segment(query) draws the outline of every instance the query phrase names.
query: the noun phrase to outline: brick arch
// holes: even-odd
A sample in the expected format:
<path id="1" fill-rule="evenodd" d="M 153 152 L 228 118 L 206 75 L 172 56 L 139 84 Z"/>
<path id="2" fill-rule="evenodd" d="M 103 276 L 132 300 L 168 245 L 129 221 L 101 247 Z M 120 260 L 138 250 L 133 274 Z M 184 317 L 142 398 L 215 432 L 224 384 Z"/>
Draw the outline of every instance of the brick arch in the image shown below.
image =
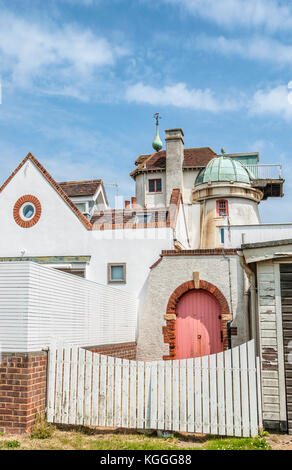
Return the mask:
<path id="1" fill-rule="evenodd" d="M 227 326 L 228 322 L 232 320 L 228 303 L 225 297 L 219 289 L 214 285 L 201 279 L 197 288 L 195 286 L 194 281 L 188 281 L 182 284 L 177 288 L 175 290 L 170 297 L 167 307 L 166 315 L 165 316 L 166 324 L 163 328 L 164 342 L 169 344 L 169 355 L 163 357 L 164 360 L 175 359 L 176 357 L 176 311 L 177 305 L 181 297 L 186 293 L 190 291 L 194 291 L 200 289 L 205 290 L 212 294 L 217 300 L 220 306 L 221 321 L 223 337 L 223 344 L 224 350 L 228 349 L 228 331 Z"/>

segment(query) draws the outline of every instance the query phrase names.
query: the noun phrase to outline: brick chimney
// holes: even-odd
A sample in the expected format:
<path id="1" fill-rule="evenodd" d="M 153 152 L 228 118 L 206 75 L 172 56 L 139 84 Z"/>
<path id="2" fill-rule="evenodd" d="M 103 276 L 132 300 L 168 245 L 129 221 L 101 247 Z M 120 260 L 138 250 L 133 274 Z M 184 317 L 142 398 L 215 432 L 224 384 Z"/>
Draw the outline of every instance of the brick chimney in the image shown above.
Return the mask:
<path id="1" fill-rule="evenodd" d="M 129 200 L 125 200 L 125 209 L 130 209 L 130 201 Z"/>
<path id="2" fill-rule="evenodd" d="M 136 209 L 136 197 L 132 197 L 131 200 L 132 209 Z"/>
<path id="3" fill-rule="evenodd" d="M 165 131 L 166 135 L 165 142 L 166 140 L 166 205 L 170 204 L 170 200 L 171 194 L 173 189 L 178 188 L 182 191 L 183 187 L 183 169 L 182 169 L 184 158 L 184 139 L 183 141 L 184 134 L 182 129 L 171 129 Z"/>

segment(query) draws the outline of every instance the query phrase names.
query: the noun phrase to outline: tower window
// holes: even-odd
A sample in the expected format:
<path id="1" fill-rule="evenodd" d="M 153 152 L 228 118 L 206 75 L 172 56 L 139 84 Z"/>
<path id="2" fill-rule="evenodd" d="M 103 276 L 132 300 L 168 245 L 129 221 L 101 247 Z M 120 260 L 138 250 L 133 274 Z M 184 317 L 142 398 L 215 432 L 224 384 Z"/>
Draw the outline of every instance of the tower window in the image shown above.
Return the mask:
<path id="1" fill-rule="evenodd" d="M 162 186 L 161 179 L 150 179 L 149 182 L 149 192 L 153 193 L 154 192 L 161 192 L 162 190 Z"/>
<path id="2" fill-rule="evenodd" d="M 228 201 L 226 200 L 218 200 L 217 203 L 217 215 L 221 217 L 222 216 L 228 216 Z"/>

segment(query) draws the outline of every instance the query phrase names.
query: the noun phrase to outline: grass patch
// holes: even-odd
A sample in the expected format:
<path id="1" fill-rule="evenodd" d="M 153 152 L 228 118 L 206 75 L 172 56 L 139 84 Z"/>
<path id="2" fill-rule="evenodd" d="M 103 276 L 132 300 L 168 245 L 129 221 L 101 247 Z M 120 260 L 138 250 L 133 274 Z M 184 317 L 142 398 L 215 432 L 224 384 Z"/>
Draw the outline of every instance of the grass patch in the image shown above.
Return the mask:
<path id="1" fill-rule="evenodd" d="M 16 436 L 17 440 L 6 441 L 8 436 L 0 436 L 0 449 L 43 450 L 150 450 L 169 450 L 173 451 L 184 450 L 267 450 L 269 447 L 264 436 L 260 436 L 256 438 L 220 438 L 212 436 L 200 435 L 193 435 L 176 433 L 171 437 L 167 438 L 159 437 L 154 433 L 137 433 L 133 432 L 92 429 L 78 429 L 62 430 L 52 427 L 46 423 L 43 423 L 32 431 L 32 437 L 25 435 Z"/>

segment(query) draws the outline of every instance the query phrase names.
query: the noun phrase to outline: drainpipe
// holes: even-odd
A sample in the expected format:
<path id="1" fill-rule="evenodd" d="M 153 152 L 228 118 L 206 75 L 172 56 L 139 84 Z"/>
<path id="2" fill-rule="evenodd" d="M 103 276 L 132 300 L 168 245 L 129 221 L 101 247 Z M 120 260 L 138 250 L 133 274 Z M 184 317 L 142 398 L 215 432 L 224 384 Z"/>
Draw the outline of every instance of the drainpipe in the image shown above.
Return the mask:
<path id="1" fill-rule="evenodd" d="M 248 278 L 248 281 L 245 280 L 245 295 L 248 295 L 248 291 L 250 291 L 250 314 L 249 321 L 250 337 L 255 340 L 256 353 L 259 354 L 257 337 L 258 338 L 257 312 L 257 299 L 256 278 L 255 274 L 245 262 L 244 256 L 243 256 L 242 252 L 238 252 L 241 267 L 242 267 Z M 247 282 L 250 282 L 248 287 Z"/>

